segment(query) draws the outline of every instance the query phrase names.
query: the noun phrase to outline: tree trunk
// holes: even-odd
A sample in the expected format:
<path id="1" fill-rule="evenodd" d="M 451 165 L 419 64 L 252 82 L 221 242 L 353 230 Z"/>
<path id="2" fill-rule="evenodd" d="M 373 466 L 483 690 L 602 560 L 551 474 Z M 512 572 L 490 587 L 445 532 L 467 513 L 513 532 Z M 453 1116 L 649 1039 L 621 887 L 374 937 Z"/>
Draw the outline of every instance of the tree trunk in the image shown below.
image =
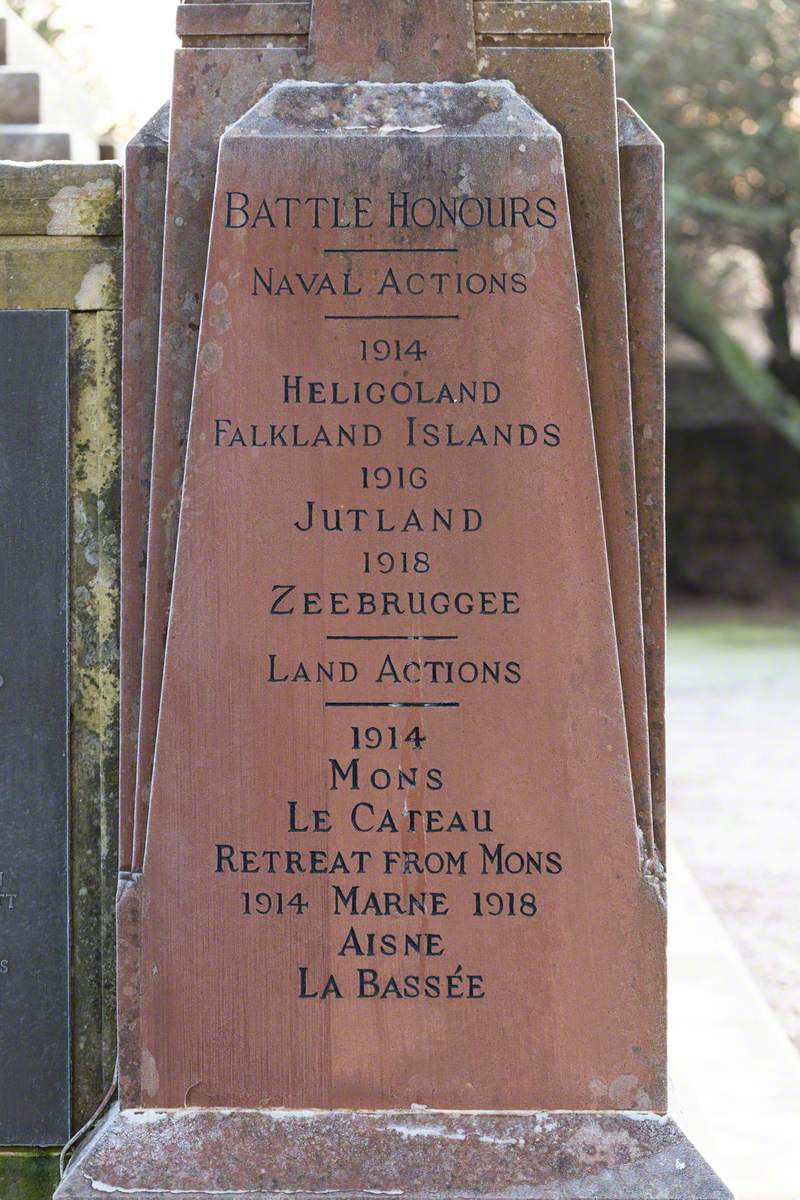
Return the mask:
<path id="1" fill-rule="evenodd" d="M 781 226 L 759 238 L 757 246 L 770 296 L 770 302 L 764 315 L 765 327 L 772 346 L 771 369 L 782 385 L 794 395 L 800 398 L 800 361 L 792 354 L 789 291 L 791 280 L 792 239 L 792 226 Z"/>
<path id="2" fill-rule="evenodd" d="M 716 366 L 749 404 L 760 418 L 800 452 L 800 401 L 783 387 L 772 371 L 757 364 L 742 344 L 727 332 L 714 306 L 692 277 L 689 266 L 673 251 L 667 251 L 667 289 L 671 320 L 704 347 Z"/>

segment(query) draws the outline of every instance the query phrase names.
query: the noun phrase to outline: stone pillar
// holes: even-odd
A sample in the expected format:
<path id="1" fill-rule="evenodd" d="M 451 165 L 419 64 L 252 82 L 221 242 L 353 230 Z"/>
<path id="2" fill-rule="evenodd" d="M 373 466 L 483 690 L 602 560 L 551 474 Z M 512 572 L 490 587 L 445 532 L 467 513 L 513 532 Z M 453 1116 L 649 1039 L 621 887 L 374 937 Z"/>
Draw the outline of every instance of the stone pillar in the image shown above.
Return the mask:
<path id="1" fill-rule="evenodd" d="M 46 862 L 32 862 L 25 837 L 20 832 L 13 846 L 0 842 L 1 869 L 19 881 L 19 905 L 8 917 L 31 925 L 26 935 L 31 962 L 43 954 L 51 969 L 61 952 L 55 942 L 61 923 L 71 925 L 71 952 L 64 962 L 70 997 L 68 1022 L 49 1028 L 50 1043 L 61 1041 L 71 1066 L 71 1094 L 65 1103 L 38 1074 L 48 1060 L 22 1038 L 3 1043 L 16 1027 L 10 1018 L 2 1022 L 0 1040 L 7 1079 L 20 1067 L 32 1080 L 43 1118 L 57 1125 L 64 1140 L 91 1116 L 112 1081 L 116 1056 L 113 911 L 117 871 L 117 738 L 118 674 L 121 261 L 121 172 L 118 165 L 53 163 L 24 166 L 0 164 L 0 310 L 64 319 L 66 332 L 65 439 L 69 534 L 61 555 L 54 551 L 52 566 L 69 578 L 63 652 L 67 657 L 69 688 L 66 711 L 68 747 L 66 764 L 69 827 L 67 911 L 53 910 L 48 921 L 41 907 L 50 879 Z M 57 1177 L 57 1159 L 0 1151 L 0 1192 L 5 1196 L 26 1200 L 49 1195 Z M 19 820 L 40 823 L 43 818 L 35 792 L 27 792 L 24 777 L 2 801 L 13 805 Z M 41 995 L 34 986 L 25 998 L 24 1027 L 33 1030 Z M 32 472 L 40 469 L 44 445 L 26 443 L 23 425 L 20 447 L 30 458 Z M 37 715 L 22 704 L 13 717 L 35 736 Z M 23 570 L 15 573 L 13 587 L 23 590 L 31 585 Z M 6 386 L 3 404 L 13 405 L 20 397 Z M 8 974 L 26 969 L 18 958 L 8 962 Z M 11 678 L 4 697 L 13 705 L 15 688 Z M 31 347 L 21 342 L 16 354 L 30 357 Z M 53 724 L 39 727 L 44 746 Z M 4 419 L 7 429 L 19 415 L 9 410 Z M 36 1145 L 38 1137 L 32 1126 L 27 1145 Z M 44 644 L 31 652 L 45 654 Z M 56 364 L 42 362 L 44 372 Z"/>

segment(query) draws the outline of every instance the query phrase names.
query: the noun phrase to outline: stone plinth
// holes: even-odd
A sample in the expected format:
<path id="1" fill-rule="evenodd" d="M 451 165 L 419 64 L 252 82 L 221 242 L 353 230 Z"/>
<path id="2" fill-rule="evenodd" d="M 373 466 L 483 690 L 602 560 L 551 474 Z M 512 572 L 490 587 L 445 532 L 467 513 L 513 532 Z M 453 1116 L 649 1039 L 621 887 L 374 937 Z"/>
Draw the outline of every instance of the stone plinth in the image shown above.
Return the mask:
<path id="1" fill-rule="evenodd" d="M 624 1200 L 733 1200 L 672 1120 L 652 1113 L 567 1112 L 515 1113 L 399 1112 L 311 1112 L 184 1109 L 114 1112 L 88 1151 L 79 1158 L 57 1194 L 58 1200 L 97 1200 L 98 1196 L 124 1196 L 130 1200 L 159 1200 L 178 1195 L 184 1200 L 207 1200 L 212 1196 L 235 1196 L 239 1200 L 279 1200 L 291 1194 L 297 1200 L 373 1200 L 377 1196 L 419 1200 Z"/>

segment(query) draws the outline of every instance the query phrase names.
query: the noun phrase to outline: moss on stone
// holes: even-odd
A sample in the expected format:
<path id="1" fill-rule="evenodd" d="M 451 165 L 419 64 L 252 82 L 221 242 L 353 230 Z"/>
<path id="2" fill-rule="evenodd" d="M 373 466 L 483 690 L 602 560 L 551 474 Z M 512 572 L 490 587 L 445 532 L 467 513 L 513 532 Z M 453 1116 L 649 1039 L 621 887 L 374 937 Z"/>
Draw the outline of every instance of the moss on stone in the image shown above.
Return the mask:
<path id="1" fill-rule="evenodd" d="M 114 902 L 116 889 L 118 708 L 120 412 L 119 347 L 120 319 L 118 312 L 73 313 L 71 320 L 71 434 L 70 489 L 72 508 L 71 570 L 71 729 L 73 990 L 74 1114 L 78 1125 L 88 1118 L 109 1083 L 115 1059 L 114 962 Z"/>
<path id="2" fill-rule="evenodd" d="M 67 236 L 59 237 L 35 236 L 0 237 L 0 308 L 55 308 L 73 311 L 94 312 L 116 308 L 121 304 L 122 257 L 121 238 Z"/>
<path id="3" fill-rule="evenodd" d="M 104 177 L 90 180 L 80 185 L 66 185 L 54 193 L 48 200 L 48 206 L 53 213 L 47 228 L 47 233 L 52 236 L 77 235 L 93 232 L 101 233 L 113 228 L 120 203 L 119 179 L 110 173 Z"/>
<path id="4" fill-rule="evenodd" d="M 59 1179 L 59 1161 L 57 1152 L 23 1151 L 13 1151 L 7 1153 L 0 1151 L 0 1197 L 4 1200 L 51 1200 L 54 1191 Z"/>
<path id="5" fill-rule="evenodd" d="M 0 168 L 0 236 L 22 235 L 118 237 L 122 232 L 121 206 L 122 174 L 120 165 L 113 163 L 80 164 L 59 162 L 24 164 L 2 162 Z"/>

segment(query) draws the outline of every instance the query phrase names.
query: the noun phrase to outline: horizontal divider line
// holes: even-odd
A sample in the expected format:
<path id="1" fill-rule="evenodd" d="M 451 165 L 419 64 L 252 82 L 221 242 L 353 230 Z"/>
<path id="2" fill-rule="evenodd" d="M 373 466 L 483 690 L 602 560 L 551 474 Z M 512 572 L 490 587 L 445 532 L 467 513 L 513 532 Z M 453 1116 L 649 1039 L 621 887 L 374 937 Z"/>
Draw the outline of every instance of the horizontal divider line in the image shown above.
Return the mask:
<path id="1" fill-rule="evenodd" d="M 331 641 L 446 641 L 458 640 L 458 635 L 327 635 L 326 640 Z"/>
<path id="2" fill-rule="evenodd" d="M 326 314 L 324 318 L 327 321 L 365 321 L 418 320 L 423 321 L 446 320 L 460 320 L 460 314 L 380 314 L 358 315 L 336 315 Z"/>
<path id="3" fill-rule="evenodd" d="M 329 701 L 324 703 L 326 708 L 422 708 L 455 709 L 460 708 L 460 702 L 341 702 L 333 702 Z"/>
<path id="4" fill-rule="evenodd" d="M 383 248 L 327 248 L 323 249 L 323 254 L 378 254 L 382 253 L 391 254 L 459 254 L 458 248 L 431 248 L 413 247 L 409 248 L 395 247 L 385 247 Z"/>

